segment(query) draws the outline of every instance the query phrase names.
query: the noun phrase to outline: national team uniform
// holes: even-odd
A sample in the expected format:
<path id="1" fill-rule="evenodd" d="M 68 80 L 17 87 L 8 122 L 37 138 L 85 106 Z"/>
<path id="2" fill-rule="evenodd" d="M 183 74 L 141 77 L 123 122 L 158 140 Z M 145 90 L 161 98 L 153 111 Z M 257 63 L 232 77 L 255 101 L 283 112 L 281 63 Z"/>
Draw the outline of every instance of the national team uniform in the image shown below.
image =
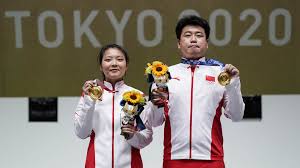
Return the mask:
<path id="1" fill-rule="evenodd" d="M 120 104 L 123 93 L 135 89 L 129 86 L 128 86 L 122 81 L 116 83 L 115 87 L 114 89 L 110 83 L 104 81 L 104 85 L 109 89 L 103 91 L 102 101 L 96 101 L 96 104 L 88 95 L 83 95 L 80 99 L 75 112 L 75 132 L 77 136 L 83 139 L 90 137 L 90 141 L 88 149 L 85 168 L 142 168 L 143 166 L 139 150 L 149 144 L 152 140 L 152 128 L 148 126 L 146 119 L 146 110 L 142 112 L 140 116 L 147 128 L 136 133 L 131 139 L 127 140 L 121 134 L 120 136 L 121 130 L 120 116 L 122 107 Z"/>
<path id="2" fill-rule="evenodd" d="M 219 168 L 224 167 L 223 156 L 223 139 L 220 118 L 222 114 L 222 108 L 224 108 L 224 115 L 234 121 L 238 121 L 242 119 L 244 111 L 244 105 L 240 89 L 240 82 L 239 78 L 232 78 L 231 84 L 227 86 L 223 86 L 218 83 L 217 78 L 222 70 L 221 66 L 207 65 L 192 65 L 180 63 L 169 67 L 169 71 L 173 79 L 170 80 L 167 84 L 169 91 L 168 107 L 164 109 L 160 108 L 151 114 L 153 119 L 152 126 L 158 126 L 165 123 L 164 136 L 164 167 L 173 168 L 184 166 L 185 168 L 194 167 L 198 168 L 206 165 L 210 168 Z M 204 61 L 205 57 L 200 59 Z M 153 107 L 153 110 L 158 109 Z"/>

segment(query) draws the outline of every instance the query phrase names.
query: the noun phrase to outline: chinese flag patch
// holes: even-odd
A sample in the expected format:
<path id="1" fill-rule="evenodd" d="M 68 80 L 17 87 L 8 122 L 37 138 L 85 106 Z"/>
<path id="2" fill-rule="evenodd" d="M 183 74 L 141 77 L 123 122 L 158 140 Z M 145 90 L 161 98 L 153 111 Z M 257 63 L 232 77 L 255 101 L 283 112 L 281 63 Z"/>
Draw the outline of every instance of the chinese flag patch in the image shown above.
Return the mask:
<path id="1" fill-rule="evenodd" d="M 206 76 L 206 81 L 216 82 L 215 81 L 215 77 L 207 75 Z"/>

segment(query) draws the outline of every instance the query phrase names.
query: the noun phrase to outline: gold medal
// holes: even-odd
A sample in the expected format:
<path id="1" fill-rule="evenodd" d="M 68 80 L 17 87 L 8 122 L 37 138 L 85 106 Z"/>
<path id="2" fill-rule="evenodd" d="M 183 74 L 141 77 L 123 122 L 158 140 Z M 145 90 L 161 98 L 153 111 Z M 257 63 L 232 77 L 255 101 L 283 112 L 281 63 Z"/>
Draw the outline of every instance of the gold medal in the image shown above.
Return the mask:
<path id="1" fill-rule="evenodd" d="M 225 86 L 229 84 L 231 79 L 230 75 L 228 74 L 230 73 L 225 72 L 221 72 L 218 77 L 218 83 L 219 81 L 220 85 Z"/>
<path id="2" fill-rule="evenodd" d="M 94 86 L 88 91 L 90 92 L 89 95 L 93 100 L 102 100 L 102 96 L 103 92 L 102 88 L 99 86 Z"/>

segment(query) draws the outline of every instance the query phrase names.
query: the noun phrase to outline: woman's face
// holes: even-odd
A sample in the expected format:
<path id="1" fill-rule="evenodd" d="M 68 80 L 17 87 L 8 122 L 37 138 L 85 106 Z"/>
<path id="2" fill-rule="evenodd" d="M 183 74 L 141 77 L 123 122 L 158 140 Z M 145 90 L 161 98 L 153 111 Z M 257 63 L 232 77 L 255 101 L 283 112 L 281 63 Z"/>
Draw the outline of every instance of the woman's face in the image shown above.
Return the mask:
<path id="1" fill-rule="evenodd" d="M 106 50 L 103 56 L 103 57 L 100 68 L 104 74 L 105 78 L 105 80 L 113 84 L 114 84 L 119 81 L 122 80 L 127 70 L 127 65 L 126 61 L 125 56 L 119 49 L 115 48 L 110 48 Z"/>

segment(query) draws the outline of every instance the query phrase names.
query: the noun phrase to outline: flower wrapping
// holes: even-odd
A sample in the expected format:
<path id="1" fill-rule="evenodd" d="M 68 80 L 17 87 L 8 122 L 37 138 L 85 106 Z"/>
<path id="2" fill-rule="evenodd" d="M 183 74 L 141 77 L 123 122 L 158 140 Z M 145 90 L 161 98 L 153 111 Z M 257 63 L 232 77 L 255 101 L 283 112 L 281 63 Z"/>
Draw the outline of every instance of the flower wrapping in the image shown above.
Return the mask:
<path id="1" fill-rule="evenodd" d="M 142 121 L 139 115 L 144 109 L 144 105 L 146 105 L 146 100 L 144 96 L 138 91 L 134 90 L 130 91 L 128 91 L 123 94 L 123 98 L 120 103 L 121 106 L 123 106 L 121 116 L 121 125 L 126 125 L 134 122 L 135 119 L 137 126 L 137 127 L 140 131 L 141 130 L 145 129 L 145 126 Z"/>

